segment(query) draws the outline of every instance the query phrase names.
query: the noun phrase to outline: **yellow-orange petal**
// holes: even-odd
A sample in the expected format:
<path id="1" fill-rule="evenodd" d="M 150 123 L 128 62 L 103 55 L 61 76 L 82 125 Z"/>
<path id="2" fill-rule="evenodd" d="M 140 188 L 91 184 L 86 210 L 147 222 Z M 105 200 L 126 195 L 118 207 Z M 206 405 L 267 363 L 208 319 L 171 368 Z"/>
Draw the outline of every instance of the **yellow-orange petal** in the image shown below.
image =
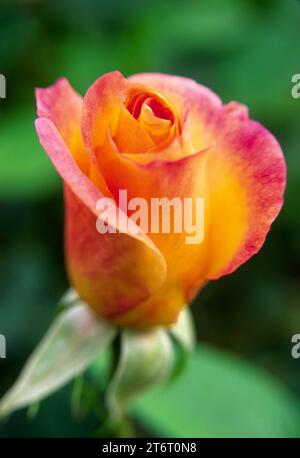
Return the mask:
<path id="1" fill-rule="evenodd" d="M 55 126 L 49 119 L 39 118 L 36 122 L 37 131 L 42 145 L 46 151 L 65 184 L 66 210 L 65 246 L 67 267 L 70 279 L 80 296 L 103 317 L 110 317 L 117 313 L 123 313 L 136 306 L 155 292 L 165 280 L 166 272 L 166 264 L 163 256 L 151 241 L 142 231 L 125 233 L 121 233 L 117 225 L 114 233 L 99 234 L 96 229 L 96 220 L 98 216 L 96 209 L 97 202 L 103 195 L 81 171 L 72 157 L 68 148 Z"/>
<path id="2" fill-rule="evenodd" d="M 108 132 L 106 142 L 101 145 L 94 143 L 91 133 L 94 127 L 84 122 L 84 136 L 87 147 L 93 151 L 104 178 L 112 194 L 117 200 L 119 189 L 127 189 L 129 198 L 142 196 L 149 202 L 152 197 L 203 197 L 205 201 L 205 216 L 204 241 L 199 245 L 187 245 L 183 236 L 176 234 L 150 234 L 151 238 L 163 253 L 168 264 L 168 276 L 166 282 L 170 290 L 176 290 L 179 284 L 183 293 L 179 292 L 173 302 L 174 306 L 170 308 L 166 306 L 163 284 L 160 292 L 126 315 L 118 316 L 121 323 L 137 323 L 148 324 L 171 323 L 180 307 L 180 297 L 190 298 L 195 290 L 209 279 L 231 272 L 259 250 L 274 219 L 280 210 L 285 183 L 285 164 L 280 146 L 269 132 L 257 123 L 248 119 L 243 108 L 238 105 L 223 106 L 219 98 L 210 91 L 187 79 L 156 75 L 138 76 L 133 80 L 162 91 L 162 96 L 171 97 L 173 93 L 184 98 L 189 108 L 189 119 L 192 131 L 193 147 L 203 146 L 203 151 L 172 161 L 157 160 L 144 164 L 138 163 L 129 155 L 119 155 Z"/>
<path id="3" fill-rule="evenodd" d="M 127 191 L 128 200 L 137 197 L 145 199 L 151 209 L 150 200 L 154 197 L 166 197 L 170 200 L 174 197 L 187 198 L 203 197 L 205 193 L 205 178 L 203 173 L 205 169 L 206 151 L 183 158 L 177 161 L 156 161 L 149 164 L 143 164 L 137 163 L 118 153 L 113 144 L 112 139 L 108 136 L 106 144 L 94 150 L 100 169 L 113 196 L 118 203 L 119 189 Z M 162 291 L 149 299 L 146 304 L 142 303 L 134 310 L 130 311 L 130 315 L 122 314 L 114 317 L 115 322 L 122 324 L 139 325 L 171 324 L 176 318 L 184 302 L 185 293 L 196 280 L 199 286 L 202 282 L 203 271 L 199 268 L 205 263 L 205 251 L 202 257 L 200 253 L 204 250 L 203 245 L 187 245 L 185 242 L 186 232 L 178 234 L 148 234 L 154 243 L 163 254 L 166 260 L 168 268 L 166 281 L 168 285 L 162 285 Z M 169 288 L 170 298 L 165 297 Z"/>
<path id="4" fill-rule="evenodd" d="M 84 98 L 83 115 L 82 119 L 83 127 L 83 134 L 85 131 L 85 124 L 93 125 L 93 141 L 99 145 L 104 142 L 107 129 L 109 129 L 120 152 L 131 153 L 137 153 L 148 150 L 154 146 L 154 142 L 149 134 L 129 112 L 124 103 L 124 96 L 129 85 L 128 81 L 118 72 L 113 72 L 100 77 L 89 89 Z"/>
<path id="5" fill-rule="evenodd" d="M 211 278 L 218 278 L 233 271 L 252 256 L 257 253 L 263 244 L 272 223 L 277 216 L 283 204 L 283 198 L 286 182 L 286 167 L 284 157 L 280 146 L 272 134 L 259 123 L 248 118 L 247 108 L 235 102 L 223 106 L 211 134 L 216 140 L 215 152 L 208 162 L 208 175 L 211 186 L 211 193 L 214 204 L 211 210 L 211 225 L 209 229 L 212 246 L 207 276 Z"/>
<path id="6" fill-rule="evenodd" d="M 286 180 L 286 167 L 284 157 L 280 146 L 272 134 L 260 124 L 250 119 L 246 107 L 235 102 L 223 105 L 219 97 L 207 88 L 187 78 L 158 74 L 138 74 L 128 78 L 133 82 L 152 86 L 164 96 L 170 97 L 174 94 L 185 99 L 191 132 L 191 140 L 195 151 L 211 146 L 207 161 L 206 177 L 208 193 L 206 200 L 207 222 L 206 237 L 211 239 L 206 271 L 207 278 L 217 278 L 223 274 L 230 273 L 259 250 L 263 243 L 273 221 L 281 210 Z"/>
<path id="7" fill-rule="evenodd" d="M 168 119 L 163 119 L 156 116 L 153 111 L 150 105 L 146 101 L 143 105 L 138 119 L 140 124 L 143 129 L 147 131 L 155 143 L 160 143 L 164 141 L 167 137 L 172 126 L 172 121 Z"/>
<path id="8" fill-rule="evenodd" d="M 82 122 L 82 132 L 84 137 L 86 130 L 92 126 L 93 143 L 99 146 L 105 141 L 106 132 L 108 129 L 119 152 L 125 154 L 140 154 L 157 152 L 171 144 L 175 138 L 181 131 L 181 122 L 176 106 L 146 86 L 129 83 L 119 72 L 112 72 L 101 77 L 90 87 L 84 98 Z"/>
<path id="9" fill-rule="evenodd" d="M 174 104 L 181 107 L 181 117 L 187 122 L 189 130 L 187 134 L 192 145 L 192 152 L 197 152 L 211 145 L 210 127 L 214 125 L 215 117 L 222 106 L 222 101 L 213 91 L 206 87 L 189 78 L 157 73 L 143 73 L 130 76 L 128 79 L 131 83 L 140 84 L 151 87 L 165 97 L 173 101 Z"/>

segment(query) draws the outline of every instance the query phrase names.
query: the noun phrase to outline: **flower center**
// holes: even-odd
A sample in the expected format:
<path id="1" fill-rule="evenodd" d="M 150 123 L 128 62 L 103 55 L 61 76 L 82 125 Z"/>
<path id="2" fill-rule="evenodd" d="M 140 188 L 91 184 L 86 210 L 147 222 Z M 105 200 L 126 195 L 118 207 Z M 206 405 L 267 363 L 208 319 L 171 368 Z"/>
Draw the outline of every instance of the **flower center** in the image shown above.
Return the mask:
<path id="1" fill-rule="evenodd" d="M 175 123 L 175 117 L 171 109 L 168 105 L 168 102 L 161 96 L 157 94 L 149 92 L 144 93 L 138 92 L 137 93 L 131 94 L 125 98 L 125 106 L 130 113 L 138 122 L 141 128 L 147 132 L 154 142 L 157 145 L 163 142 L 168 138 Z"/>

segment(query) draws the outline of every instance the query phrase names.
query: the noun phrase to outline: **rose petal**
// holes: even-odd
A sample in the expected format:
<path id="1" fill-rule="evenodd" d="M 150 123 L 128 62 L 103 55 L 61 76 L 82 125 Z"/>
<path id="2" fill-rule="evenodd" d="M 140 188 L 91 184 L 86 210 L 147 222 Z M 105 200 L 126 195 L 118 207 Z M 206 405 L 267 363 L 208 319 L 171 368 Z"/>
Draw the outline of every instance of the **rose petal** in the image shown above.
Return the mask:
<path id="1" fill-rule="evenodd" d="M 230 273 L 259 250 L 263 243 L 271 225 L 282 207 L 286 178 L 286 168 L 283 153 L 274 136 L 258 123 L 249 119 L 246 107 L 235 102 L 223 105 L 219 97 L 207 88 L 187 78 L 158 74 L 137 74 L 128 79 L 141 84 L 148 84 L 169 97 L 175 94 L 184 98 L 187 104 L 194 151 L 212 145 L 216 145 L 208 156 L 207 170 L 208 180 L 211 184 L 209 192 L 210 224 L 206 230 L 211 240 L 211 246 L 207 271 L 207 278 L 217 278 L 226 273 Z"/>
<path id="2" fill-rule="evenodd" d="M 186 245 L 185 234 L 149 234 L 155 244 L 165 256 L 168 267 L 167 281 L 155 295 L 127 314 L 115 318 L 123 324 L 142 324 L 171 323 L 182 305 L 184 298 L 191 299 L 195 291 L 208 280 L 231 272 L 259 250 L 274 219 L 282 206 L 282 198 L 285 182 L 285 164 L 280 146 L 269 132 L 257 123 L 248 119 L 244 107 L 237 104 L 223 106 L 218 98 L 209 90 L 188 79 L 158 75 L 136 75 L 131 81 L 147 84 L 162 92 L 163 97 L 184 97 L 189 109 L 188 113 L 194 149 L 201 147 L 202 151 L 173 161 L 159 160 L 144 164 L 138 163 L 127 155 L 119 155 L 108 131 L 106 139 L 101 145 L 95 140 L 93 126 L 89 121 L 92 115 L 87 104 L 84 109 L 83 134 L 87 146 L 93 153 L 110 191 L 117 200 L 119 189 L 127 189 L 129 198 L 144 197 L 150 205 L 150 197 L 193 197 L 205 197 L 205 223 L 204 242 L 199 245 Z M 170 293 L 171 303 L 165 296 Z"/>
<path id="3" fill-rule="evenodd" d="M 166 267 L 164 258 L 148 237 L 140 231 L 136 233 L 120 233 L 116 226 L 116 233 L 99 234 L 96 229 L 96 221 L 97 215 L 96 208 L 97 200 L 104 196 L 80 170 L 71 155 L 61 136 L 52 122 L 44 118 L 39 118 L 36 122 L 37 131 L 42 145 L 46 151 L 65 184 L 66 208 L 66 256 L 68 269 L 71 280 L 81 297 L 100 314 L 106 317 L 129 310 L 154 293 L 164 281 L 166 274 Z"/>
<path id="4" fill-rule="evenodd" d="M 144 103 L 141 109 L 141 112 L 139 118 L 139 122 L 142 127 L 146 130 L 153 139 L 155 143 L 160 143 L 167 137 L 169 132 L 172 125 L 171 121 L 166 119 L 158 118 L 153 112 L 150 106 Z"/>
<path id="5" fill-rule="evenodd" d="M 82 97 L 77 94 L 65 78 L 61 78 L 53 85 L 45 89 L 36 89 L 37 111 L 39 117 L 44 117 L 52 121 L 60 133 L 65 142 L 68 146 L 75 160 L 83 172 L 88 174 L 90 161 L 88 154 L 83 144 L 80 129 L 80 124 L 82 105 Z"/>
<path id="6" fill-rule="evenodd" d="M 133 75 L 127 79 L 131 82 L 150 86 L 159 92 L 164 96 L 172 100 L 178 106 L 184 106 L 181 110 L 181 117 L 189 116 L 189 139 L 193 146 L 193 152 L 197 152 L 210 146 L 211 139 L 207 134 L 210 127 L 214 122 L 217 111 L 222 106 L 222 102 L 218 96 L 212 91 L 206 87 L 188 78 L 162 74 L 158 73 L 146 73 Z"/>
<path id="7" fill-rule="evenodd" d="M 222 275 L 231 273 L 240 265 L 246 261 L 261 248 L 272 223 L 277 216 L 283 204 L 283 197 L 286 181 L 286 167 L 283 154 L 280 146 L 272 134 L 259 123 L 249 119 L 245 107 L 235 102 L 223 106 L 213 134 L 217 140 L 217 144 L 214 155 L 208 163 L 208 168 L 213 196 L 212 221 L 209 231 L 211 237 L 212 251 L 208 268 L 208 278 L 217 278 Z M 231 244 L 239 231 L 240 235 L 240 242 L 233 256 Z"/>
<path id="8" fill-rule="evenodd" d="M 106 131 L 109 127 L 119 151 L 127 153 L 136 153 L 147 150 L 154 146 L 154 143 L 147 131 L 141 127 L 139 123 L 129 112 L 125 106 L 123 98 L 129 83 L 119 72 L 114 72 L 105 75 L 98 79 L 89 89 L 84 97 L 84 101 L 82 122 L 83 128 L 82 132 L 85 133 L 85 124 L 92 126 L 92 132 L 93 142 L 99 145 L 105 140 Z"/>
<path id="9" fill-rule="evenodd" d="M 137 197 L 147 200 L 150 209 L 150 197 L 166 197 L 170 199 L 177 197 L 185 198 L 190 197 L 203 197 L 205 193 L 205 179 L 203 172 L 205 165 L 206 151 L 183 158 L 177 161 L 156 161 L 145 165 L 137 163 L 118 153 L 113 144 L 112 140 L 108 136 L 106 144 L 94 150 L 94 154 L 111 193 L 118 202 L 119 190 L 127 190 L 128 200 Z M 141 323 L 145 325 L 169 324 L 175 321 L 184 301 L 183 288 L 186 289 L 197 280 L 198 286 L 203 280 L 202 270 L 200 275 L 198 265 L 203 263 L 205 259 L 205 251 L 202 245 L 187 245 L 184 240 L 187 234 L 183 232 L 179 234 L 149 234 L 154 243 L 163 253 L 167 263 L 168 269 L 167 285 L 163 285 L 163 290 L 149 300 L 148 305 L 142 304 L 130 313 L 130 315 L 115 317 L 116 323 L 136 325 Z"/>

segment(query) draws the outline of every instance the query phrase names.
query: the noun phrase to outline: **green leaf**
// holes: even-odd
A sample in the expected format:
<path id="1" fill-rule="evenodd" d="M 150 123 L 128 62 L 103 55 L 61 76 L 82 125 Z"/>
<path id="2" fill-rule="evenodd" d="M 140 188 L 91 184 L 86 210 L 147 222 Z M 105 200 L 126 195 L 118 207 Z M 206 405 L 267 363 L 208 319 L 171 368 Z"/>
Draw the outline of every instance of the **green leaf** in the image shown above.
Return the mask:
<path id="1" fill-rule="evenodd" d="M 0 416 L 4 416 L 15 410 L 38 401 L 51 393 L 85 370 L 110 343 L 114 337 L 116 332 L 115 328 L 99 318 L 83 303 L 78 303 L 61 313 L 54 322 L 47 333 L 29 359 L 19 378 L 15 384 L 4 397 L 0 403 Z"/>
<path id="2" fill-rule="evenodd" d="M 173 385 L 147 393 L 143 398 L 137 401 L 135 412 L 144 423 L 158 434 L 169 437 L 300 437 L 300 418 L 298 401 L 291 395 L 275 380 L 263 371 L 248 364 L 234 357 L 207 347 L 201 347 L 192 356 L 185 372 Z"/>
<path id="3" fill-rule="evenodd" d="M 173 364 L 174 358 L 172 344 L 170 337 L 165 329 L 157 328 L 147 330 L 137 331 L 126 329 L 121 330 L 120 358 L 111 382 L 108 389 L 107 398 L 107 402 L 112 418 L 116 419 L 120 418 L 132 401 L 143 392 L 154 386 L 163 382 L 169 377 Z"/>

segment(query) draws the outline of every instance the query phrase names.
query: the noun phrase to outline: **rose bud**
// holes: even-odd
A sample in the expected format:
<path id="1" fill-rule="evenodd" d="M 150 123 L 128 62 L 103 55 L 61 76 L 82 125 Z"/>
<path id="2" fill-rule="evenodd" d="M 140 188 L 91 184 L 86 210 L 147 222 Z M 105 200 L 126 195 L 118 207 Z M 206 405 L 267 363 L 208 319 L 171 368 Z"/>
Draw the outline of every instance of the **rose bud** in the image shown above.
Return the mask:
<path id="1" fill-rule="evenodd" d="M 169 325 L 175 322 L 184 304 L 189 303 L 201 287 L 208 281 L 233 272 L 260 249 L 270 228 L 282 205 L 286 174 L 285 162 L 278 142 L 261 124 L 249 119 L 246 107 L 235 102 L 223 104 L 217 95 L 204 86 L 186 78 L 157 74 L 139 74 L 126 79 L 117 71 L 100 77 L 88 90 L 83 99 L 74 91 L 66 80 L 62 79 L 48 89 L 37 89 L 38 117 L 36 127 L 41 143 L 64 182 L 65 202 L 65 251 L 67 270 L 72 284 L 82 299 L 101 316 L 119 325 L 141 327 L 157 325 Z M 133 218 L 132 209 L 121 208 L 117 219 L 111 207 L 109 223 L 97 209 L 97 204 L 102 197 L 110 198 L 117 210 L 120 206 L 120 190 L 126 190 L 129 202 L 141 197 L 150 207 L 147 216 L 151 226 L 151 199 L 191 199 L 190 213 L 195 209 L 197 198 L 202 198 L 204 203 L 203 236 L 198 243 L 187 243 L 188 230 L 184 227 L 182 231 L 144 231 Z M 96 225 L 98 219 L 109 228 L 105 233 L 98 232 Z"/>

